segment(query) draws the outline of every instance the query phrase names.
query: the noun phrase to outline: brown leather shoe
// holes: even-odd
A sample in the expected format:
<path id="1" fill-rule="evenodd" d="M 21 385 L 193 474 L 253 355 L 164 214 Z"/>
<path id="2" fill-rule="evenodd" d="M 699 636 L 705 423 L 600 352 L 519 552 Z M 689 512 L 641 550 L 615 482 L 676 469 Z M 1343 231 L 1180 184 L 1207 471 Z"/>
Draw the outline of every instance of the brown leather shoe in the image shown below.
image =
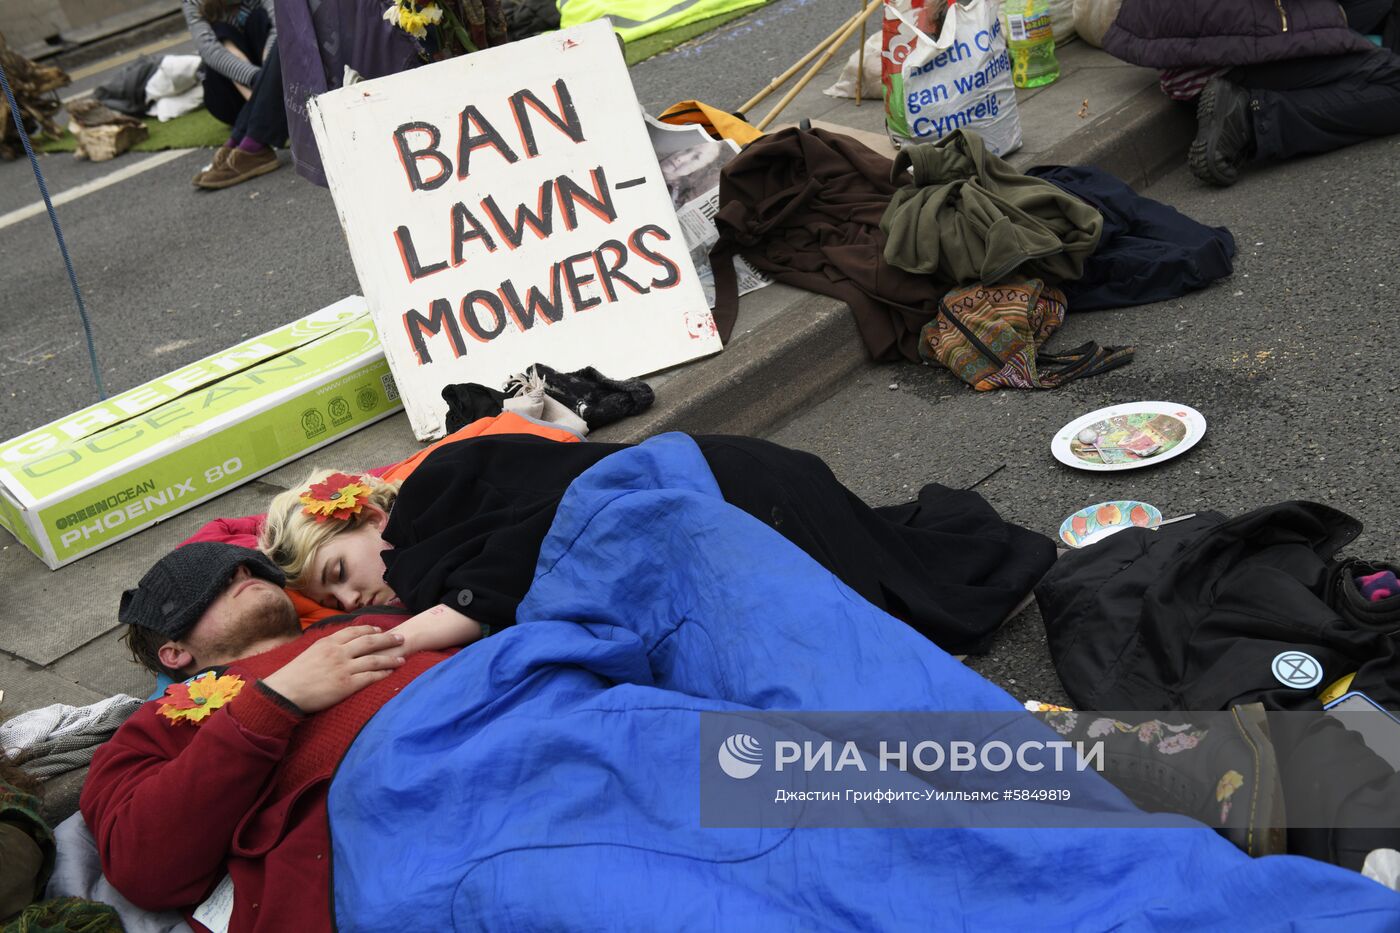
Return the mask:
<path id="1" fill-rule="evenodd" d="M 241 149 L 233 148 L 222 166 L 212 167 L 195 183 L 198 187 L 209 190 L 217 190 L 233 186 L 258 176 L 276 170 L 280 165 L 276 152 L 271 147 L 253 154 Z"/>
<path id="2" fill-rule="evenodd" d="M 225 164 L 230 152 L 235 148 L 226 144 L 216 150 L 210 163 L 204 166 L 196 175 L 192 180 L 192 184 L 199 186 L 201 180 L 208 171 L 222 168 Z"/>

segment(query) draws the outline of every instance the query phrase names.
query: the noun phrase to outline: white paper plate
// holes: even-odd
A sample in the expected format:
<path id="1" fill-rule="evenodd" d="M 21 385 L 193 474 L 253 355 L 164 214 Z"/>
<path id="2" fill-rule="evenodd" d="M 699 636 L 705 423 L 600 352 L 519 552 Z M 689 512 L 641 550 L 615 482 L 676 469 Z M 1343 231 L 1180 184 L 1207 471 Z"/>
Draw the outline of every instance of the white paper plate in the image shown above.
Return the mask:
<path id="1" fill-rule="evenodd" d="M 1162 401 L 1146 401 L 1116 405 L 1087 414 L 1062 427 L 1052 440 L 1051 449 L 1057 460 L 1069 466 L 1090 471 L 1119 471 L 1151 466 L 1182 454 L 1199 442 L 1206 429 L 1206 420 L 1196 409 L 1178 403 Z"/>
<path id="2" fill-rule="evenodd" d="M 1065 518 L 1059 529 L 1059 539 L 1070 548 L 1078 548 L 1094 544 L 1119 531 L 1133 527 L 1155 528 L 1163 522 L 1160 510 L 1151 504 L 1134 500 L 1112 500 L 1085 507 Z"/>

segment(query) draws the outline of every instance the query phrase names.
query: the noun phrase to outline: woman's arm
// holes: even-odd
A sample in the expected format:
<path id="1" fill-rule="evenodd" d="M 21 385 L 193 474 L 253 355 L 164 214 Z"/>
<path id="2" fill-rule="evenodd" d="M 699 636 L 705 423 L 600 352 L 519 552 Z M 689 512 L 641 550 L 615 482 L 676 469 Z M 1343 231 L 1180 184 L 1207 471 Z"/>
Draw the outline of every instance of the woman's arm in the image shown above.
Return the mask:
<path id="1" fill-rule="evenodd" d="M 444 605 L 436 605 L 414 616 L 394 628 L 395 633 L 403 636 L 403 651 L 405 655 L 424 650 L 437 650 L 469 644 L 481 638 L 483 633 L 480 623 L 456 610 Z"/>
<path id="2" fill-rule="evenodd" d="M 245 59 L 235 55 L 225 48 L 204 16 L 201 7 L 201 0 L 183 0 L 182 9 L 199 54 L 207 66 L 235 83 L 251 87 L 256 79 L 260 69 Z"/>

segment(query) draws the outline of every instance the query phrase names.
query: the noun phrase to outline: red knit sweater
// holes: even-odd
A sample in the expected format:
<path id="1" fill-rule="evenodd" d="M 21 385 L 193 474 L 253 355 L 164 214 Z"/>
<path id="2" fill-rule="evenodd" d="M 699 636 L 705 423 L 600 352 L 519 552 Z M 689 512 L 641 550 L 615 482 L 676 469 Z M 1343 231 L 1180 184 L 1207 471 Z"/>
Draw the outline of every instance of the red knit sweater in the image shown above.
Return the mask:
<path id="1" fill-rule="evenodd" d="M 293 642 L 228 666 L 246 682 L 238 696 L 198 725 L 173 721 L 159 714 L 159 700 L 144 704 L 95 755 L 79 803 L 94 835 L 107 878 L 135 905 L 150 910 L 176 909 L 190 915 L 228 873 L 235 891 L 230 931 L 331 931 L 330 845 L 325 801 L 333 771 L 366 721 L 413 678 L 454 652 L 421 652 L 411 656 L 387 678 L 361 690 L 332 708 L 304 718 L 254 681 L 277 670 L 316 641 L 349 625 L 374 624 L 388 630 L 406 619 L 406 615 L 366 615 L 318 624 Z"/>

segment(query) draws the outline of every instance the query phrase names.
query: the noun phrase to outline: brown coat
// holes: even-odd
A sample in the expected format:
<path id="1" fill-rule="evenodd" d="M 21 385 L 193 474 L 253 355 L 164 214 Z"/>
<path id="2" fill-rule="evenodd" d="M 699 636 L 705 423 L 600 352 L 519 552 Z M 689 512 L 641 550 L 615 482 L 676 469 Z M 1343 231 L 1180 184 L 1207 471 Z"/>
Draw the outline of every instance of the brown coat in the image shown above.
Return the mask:
<path id="1" fill-rule="evenodd" d="M 885 237 L 879 225 L 896 187 L 891 181 L 892 162 L 851 138 L 822 130 L 790 128 L 754 141 L 725 167 L 720 180 L 720 210 L 715 218 L 720 237 L 711 254 L 717 292 L 716 320 L 722 338 L 727 340 L 737 315 L 737 285 L 731 259 L 737 253 L 778 282 L 837 298 L 850 306 L 866 348 L 873 360 L 918 359 L 918 332 L 932 316 L 944 289 L 932 277 L 908 273 L 884 262 Z"/>

